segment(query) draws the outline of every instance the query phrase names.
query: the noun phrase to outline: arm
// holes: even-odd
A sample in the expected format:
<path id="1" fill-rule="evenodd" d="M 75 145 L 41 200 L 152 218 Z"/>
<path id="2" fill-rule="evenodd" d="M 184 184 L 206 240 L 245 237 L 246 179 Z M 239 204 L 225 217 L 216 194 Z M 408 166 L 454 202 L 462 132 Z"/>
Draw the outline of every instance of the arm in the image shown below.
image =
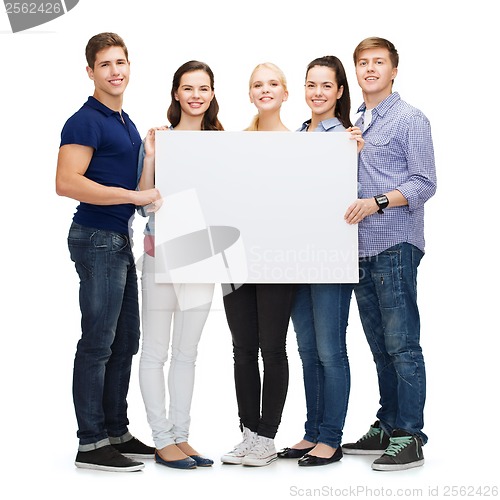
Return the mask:
<path id="1" fill-rule="evenodd" d="M 429 121 L 422 115 L 416 115 L 411 121 L 406 132 L 406 144 L 404 154 L 408 171 L 408 177 L 406 181 L 390 192 L 379 194 L 385 194 L 389 201 L 388 207 L 408 206 L 410 211 L 414 210 L 422 206 L 436 192 L 436 176 L 433 146 Z M 349 206 L 344 216 L 347 223 L 352 224 L 357 224 L 367 216 L 372 215 L 378 211 L 378 206 L 373 197 L 357 200 Z"/>
<path id="2" fill-rule="evenodd" d="M 62 146 L 59 151 L 56 176 L 56 191 L 58 195 L 68 197 L 83 202 L 96 205 L 111 205 L 124 204 L 145 205 L 153 202 L 161 198 L 160 193 L 155 189 L 140 191 L 128 190 L 116 187 L 105 186 L 88 179 L 84 175 L 88 168 L 93 154 L 93 148 L 76 144 L 67 144 Z"/>
<path id="3" fill-rule="evenodd" d="M 379 208 L 374 198 L 368 198 L 358 199 L 352 204 L 348 208 L 344 216 L 344 218 L 348 224 L 357 224 L 366 217 L 375 213 L 379 210 Z M 389 201 L 389 207 L 395 207 L 408 205 L 408 201 L 399 190 L 395 190 L 385 193 Z"/>
<path id="4" fill-rule="evenodd" d="M 155 183 L 155 129 L 150 129 L 148 132 L 143 144 L 144 151 L 141 151 L 140 155 L 143 155 L 142 170 L 138 186 L 139 190 L 150 189 L 154 187 Z"/>

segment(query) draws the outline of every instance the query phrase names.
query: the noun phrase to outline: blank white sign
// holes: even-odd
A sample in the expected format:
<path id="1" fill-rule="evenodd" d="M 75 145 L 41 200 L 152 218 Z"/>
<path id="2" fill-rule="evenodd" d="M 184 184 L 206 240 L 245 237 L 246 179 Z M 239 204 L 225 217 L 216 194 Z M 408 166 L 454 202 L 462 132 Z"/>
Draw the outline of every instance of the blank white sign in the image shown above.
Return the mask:
<path id="1" fill-rule="evenodd" d="M 331 133 L 176 131 L 156 131 L 156 165 L 155 182 L 164 199 L 163 205 L 156 215 L 156 281 L 161 282 L 186 283 L 352 283 L 358 281 L 357 226 L 350 226 L 343 219 L 346 209 L 357 197 L 357 161 L 356 144 L 347 132 Z"/>

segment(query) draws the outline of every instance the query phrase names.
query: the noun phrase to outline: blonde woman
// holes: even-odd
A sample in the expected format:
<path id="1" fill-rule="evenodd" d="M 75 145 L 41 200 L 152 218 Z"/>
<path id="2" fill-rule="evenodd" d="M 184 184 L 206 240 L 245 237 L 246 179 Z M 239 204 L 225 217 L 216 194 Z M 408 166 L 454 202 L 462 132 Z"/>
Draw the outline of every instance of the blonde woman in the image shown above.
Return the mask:
<path id="1" fill-rule="evenodd" d="M 295 287 L 293 284 L 245 284 L 224 296 L 224 306 L 233 344 L 235 385 L 240 425 L 244 439 L 229 452 L 221 457 L 222 463 L 262 466 L 268 465 L 277 459 L 274 439 L 280 423 L 288 387 L 288 363 L 286 351 L 286 339 Z M 249 95 L 258 112 L 247 131 L 289 131 L 280 118 L 281 105 L 289 98 L 284 74 L 276 65 L 269 63 L 258 64 L 250 76 Z M 262 356 L 265 374 L 262 381 L 259 368 L 259 350 Z"/>

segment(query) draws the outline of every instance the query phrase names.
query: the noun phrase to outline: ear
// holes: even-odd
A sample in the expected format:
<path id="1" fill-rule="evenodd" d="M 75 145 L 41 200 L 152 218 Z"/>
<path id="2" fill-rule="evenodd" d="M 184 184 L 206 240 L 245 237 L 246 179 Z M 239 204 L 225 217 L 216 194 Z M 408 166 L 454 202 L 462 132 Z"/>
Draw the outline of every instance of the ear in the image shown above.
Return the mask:
<path id="1" fill-rule="evenodd" d="M 283 101 L 281 102 L 284 102 L 288 100 L 288 91 L 285 91 L 283 97 Z"/>
<path id="2" fill-rule="evenodd" d="M 396 77 L 398 72 L 398 68 L 393 68 L 392 71 L 392 78 L 393 82 Z"/>
<path id="3" fill-rule="evenodd" d="M 179 101 L 178 93 L 176 92 L 175 91 L 174 96 L 175 100 L 178 101 Z"/>
<path id="4" fill-rule="evenodd" d="M 88 76 L 91 80 L 94 80 L 94 74 L 93 69 L 88 66 L 87 65 L 86 69 Z"/>
<path id="5" fill-rule="evenodd" d="M 337 100 L 341 98 L 343 94 L 344 88 L 343 86 L 340 86 L 337 94 Z"/>

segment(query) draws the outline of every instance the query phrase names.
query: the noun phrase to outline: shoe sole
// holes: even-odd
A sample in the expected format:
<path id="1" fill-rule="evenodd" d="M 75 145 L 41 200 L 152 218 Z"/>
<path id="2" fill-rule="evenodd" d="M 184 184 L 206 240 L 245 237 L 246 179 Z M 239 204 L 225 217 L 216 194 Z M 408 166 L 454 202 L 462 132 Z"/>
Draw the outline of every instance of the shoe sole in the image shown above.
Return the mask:
<path id="1" fill-rule="evenodd" d="M 342 450 L 344 454 L 358 455 L 382 455 L 385 451 L 385 449 L 378 450 L 356 449 L 351 449 L 342 447 Z"/>
<path id="2" fill-rule="evenodd" d="M 154 454 L 139 454 L 127 453 L 123 453 L 122 455 L 128 458 L 135 459 L 154 459 Z"/>
<path id="3" fill-rule="evenodd" d="M 279 458 L 276 456 L 263 460 L 261 459 L 244 459 L 247 457 L 244 457 L 241 463 L 245 466 L 250 466 L 255 467 L 262 466 L 266 466 L 273 462 L 277 460 Z"/>
<path id="4" fill-rule="evenodd" d="M 144 469 L 145 465 L 144 464 L 140 464 L 122 467 L 117 467 L 85 463 L 79 462 L 75 462 L 75 466 L 78 468 L 111 472 L 133 472 L 138 471 Z"/>
<path id="5" fill-rule="evenodd" d="M 424 459 L 418 461 L 402 464 L 379 464 L 373 463 L 371 467 L 373 470 L 382 471 L 396 471 L 405 470 L 418 467 L 424 465 Z"/>
<path id="6" fill-rule="evenodd" d="M 241 465 L 242 463 L 242 459 L 240 458 L 232 458 L 230 459 L 221 459 L 221 461 L 223 464 L 236 465 Z"/>

